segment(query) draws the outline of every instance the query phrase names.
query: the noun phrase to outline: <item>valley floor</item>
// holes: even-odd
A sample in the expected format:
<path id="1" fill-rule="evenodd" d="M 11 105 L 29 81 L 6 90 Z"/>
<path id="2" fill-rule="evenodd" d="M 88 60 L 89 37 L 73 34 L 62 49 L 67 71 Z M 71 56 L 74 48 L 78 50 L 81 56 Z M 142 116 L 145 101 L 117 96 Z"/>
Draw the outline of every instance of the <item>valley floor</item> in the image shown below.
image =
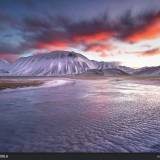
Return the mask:
<path id="1" fill-rule="evenodd" d="M 84 77 L 71 77 L 64 78 L 43 77 L 39 78 L 31 77 L 27 79 L 22 77 L 8 78 L 0 77 L 0 86 L 7 85 L 6 89 L 0 90 L 0 126 L 1 130 L 0 135 L 0 152 L 85 152 L 160 152 L 160 91 L 160 78 L 134 77 Z M 17 87 L 8 87 L 13 85 Z"/>

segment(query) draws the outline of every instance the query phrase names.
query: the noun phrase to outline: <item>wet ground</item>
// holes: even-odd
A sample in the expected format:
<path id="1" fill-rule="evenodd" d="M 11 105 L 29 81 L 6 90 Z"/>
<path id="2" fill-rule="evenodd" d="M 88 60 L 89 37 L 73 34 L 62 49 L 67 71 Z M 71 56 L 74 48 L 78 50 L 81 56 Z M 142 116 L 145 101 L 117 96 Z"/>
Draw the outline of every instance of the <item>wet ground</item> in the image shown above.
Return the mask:
<path id="1" fill-rule="evenodd" d="M 109 77 L 107 78 L 86 80 L 70 79 L 65 79 L 56 81 L 52 81 L 41 87 L 33 87 L 2 90 L 0 92 L 0 151 L 3 152 L 59 152 L 160 152 L 160 92 L 159 80 L 145 79 L 140 80 L 133 78 L 113 78 Z"/>

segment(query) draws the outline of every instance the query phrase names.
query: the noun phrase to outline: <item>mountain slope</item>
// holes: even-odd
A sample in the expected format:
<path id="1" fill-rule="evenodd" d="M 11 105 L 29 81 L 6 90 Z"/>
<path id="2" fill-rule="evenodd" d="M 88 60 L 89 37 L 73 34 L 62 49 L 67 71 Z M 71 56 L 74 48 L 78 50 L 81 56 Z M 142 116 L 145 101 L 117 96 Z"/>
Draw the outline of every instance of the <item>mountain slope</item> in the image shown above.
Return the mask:
<path id="1" fill-rule="evenodd" d="M 107 68 L 109 69 L 104 69 L 103 72 L 105 76 L 109 76 L 116 75 L 114 76 L 119 75 L 128 75 L 128 73 L 124 71 L 117 68 Z"/>
<path id="2" fill-rule="evenodd" d="M 155 66 L 157 67 L 144 67 L 136 70 L 133 74 L 133 75 L 144 76 L 160 76 L 160 66 Z"/>
<path id="3" fill-rule="evenodd" d="M 96 64 L 97 62 L 98 67 L 97 69 L 102 70 L 111 69 L 115 69 L 123 71 L 129 74 L 132 74 L 134 71 L 134 69 L 129 67 L 123 66 L 121 66 L 119 62 L 98 62 L 95 61 Z"/>
<path id="4" fill-rule="evenodd" d="M 117 68 L 107 68 L 102 70 L 96 69 L 92 69 L 85 72 L 79 75 L 86 76 L 123 76 L 130 75 L 128 73 L 124 71 Z"/>

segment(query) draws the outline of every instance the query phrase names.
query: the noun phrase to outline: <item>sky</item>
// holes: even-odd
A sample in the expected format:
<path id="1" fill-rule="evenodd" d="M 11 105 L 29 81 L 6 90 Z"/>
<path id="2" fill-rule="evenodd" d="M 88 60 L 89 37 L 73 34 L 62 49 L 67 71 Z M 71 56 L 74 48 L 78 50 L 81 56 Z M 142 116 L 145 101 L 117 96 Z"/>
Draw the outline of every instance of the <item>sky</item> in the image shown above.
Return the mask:
<path id="1" fill-rule="evenodd" d="M 90 59 L 100 61 L 114 61 L 126 66 L 136 68 L 148 66 L 156 66 L 160 65 L 160 0 L 44 0 L 0 0 L 0 59 L 5 59 L 12 62 L 16 61 L 19 57 L 25 57 L 37 54 L 47 53 L 58 50 L 72 51 L 83 54 L 85 56 Z"/>

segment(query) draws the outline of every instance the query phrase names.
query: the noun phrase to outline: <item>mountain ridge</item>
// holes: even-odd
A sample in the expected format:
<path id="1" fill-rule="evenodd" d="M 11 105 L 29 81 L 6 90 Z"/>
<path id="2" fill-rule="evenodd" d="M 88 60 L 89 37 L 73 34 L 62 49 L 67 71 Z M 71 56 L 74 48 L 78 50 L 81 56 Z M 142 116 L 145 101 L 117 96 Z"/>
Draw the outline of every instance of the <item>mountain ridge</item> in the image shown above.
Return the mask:
<path id="1" fill-rule="evenodd" d="M 149 76 L 160 76 L 160 66 L 152 67 L 145 67 L 137 69 L 135 69 L 128 67 L 119 65 L 119 63 L 115 62 L 102 62 L 104 61 L 99 62 L 94 60 L 89 59 L 83 55 L 78 53 L 66 51 L 53 51 L 53 52 L 41 54 L 37 54 L 32 56 L 24 57 L 20 58 L 13 63 L 11 64 L 8 62 L 4 60 L 0 60 L 0 75 L 7 74 L 11 76 L 53 76 L 72 75 L 85 74 L 85 75 L 89 74 L 90 75 L 124 75 Z"/>

